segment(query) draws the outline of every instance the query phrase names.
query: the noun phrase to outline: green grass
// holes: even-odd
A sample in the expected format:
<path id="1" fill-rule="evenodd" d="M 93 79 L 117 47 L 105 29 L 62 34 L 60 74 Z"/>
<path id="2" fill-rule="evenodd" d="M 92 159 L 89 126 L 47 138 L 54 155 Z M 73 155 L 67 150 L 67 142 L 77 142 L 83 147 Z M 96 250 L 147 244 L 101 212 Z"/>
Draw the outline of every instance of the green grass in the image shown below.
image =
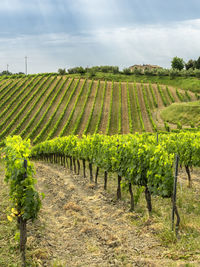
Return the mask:
<path id="1" fill-rule="evenodd" d="M 199 126 L 200 124 L 200 101 L 194 101 L 196 102 L 184 103 L 174 103 L 161 111 L 161 116 L 163 120 L 175 124 L 179 122 L 183 125 L 185 125 L 189 126 L 192 124 L 196 125 L 194 126 Z"/>
<path id="2" fill-rule="evenodd" d="M 173 79 L 172 79 L 168 76 L 159 77 L 159 76 L 140 75 L 136 75 L 132 74 L 131 75 L 119 74 L 105 73 L 97 72 L 95 76 L 92 78 L 97 79 L 105 80 L 106 79 L 112 81 L 122 81 L 135 82 L 133 81 L 139 82 L 143 81 L 145 83 L 151 82 L 152 83 L 157 83 L 166 85 L 180 88 L 190 90 L 194 92 L 200 93 L 200 79 L 199 79 L 195 77 L 187 77 L 189 78 L 183 77 L 177 77 Z M 77 74 L 71 74 L 68 76 L 73 77 L 89 77 L 89 73 L 87 73 L 83 75 Z"/>

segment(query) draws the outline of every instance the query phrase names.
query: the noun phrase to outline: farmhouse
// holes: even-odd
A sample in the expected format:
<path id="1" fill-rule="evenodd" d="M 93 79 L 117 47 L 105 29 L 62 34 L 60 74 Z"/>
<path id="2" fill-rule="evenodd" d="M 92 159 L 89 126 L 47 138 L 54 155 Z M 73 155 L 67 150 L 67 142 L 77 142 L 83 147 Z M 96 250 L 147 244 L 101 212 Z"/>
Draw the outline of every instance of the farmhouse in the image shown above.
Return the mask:
<path id="1" fill-rule="evenodd" d="M 142 71 L 146 70 L 161 69 L 163 68 L 157 65 L 145 64 L 142 65 L 134 65 L 129 67 L 129 68 L 131 71 L 132 72 L 136 69 L 142 70 Z"/>

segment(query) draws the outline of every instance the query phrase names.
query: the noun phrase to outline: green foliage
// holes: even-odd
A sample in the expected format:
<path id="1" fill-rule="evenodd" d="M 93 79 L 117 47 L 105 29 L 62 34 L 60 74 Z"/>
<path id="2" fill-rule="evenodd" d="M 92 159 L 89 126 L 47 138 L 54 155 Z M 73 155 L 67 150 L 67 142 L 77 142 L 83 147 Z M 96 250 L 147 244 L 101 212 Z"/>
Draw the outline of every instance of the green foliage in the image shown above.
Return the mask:
<path id="1" fill-rule="evenodd" d="M 157 87 L 161 97 L 162 101 L 165 107 L 166 105 L 167 107 L 168 103 L 164 95 L 162 87 L 158 84 L 157 83 Z"/>
<path id="2" fill-rule="evenodd" d="M 183 59 L 178 57 L 174 57 L 171 62 L 171 65 L 173 69 L 176 69 L 180 71 L 181 70 L 184 68 L 184 63 Z"/>
<path id="3" fill-rule="evenodd" d="M 129 125 L 129 132 L 132 133 L 133 133 L 133 123 L 131 113 L 131 105 L 130 98 L 129 85 L 127 81 L 127 97 L 128 107 L 128 111 Z"/>
<path id="4" fill-rule="evenodd" d="M 58 74 L 61 75 L 65 75 L 66 73 L 66 69 L 65 68 L 63 69 L 59 68 L 58 70 Z"/>
<path id="5" fill-rule="evenodd" d="M 113 100 L 113 92 L 114 86 L 114 82 L 113 80 L 111 90 L 110 103 L 110 107 L 109 112 L 107 125 L 106 130 L 106 134 L 108 134 L 110 129 L 111 119 L 112 112 Z"/>
<path id="6" fill-rule="evenodd" d="M 138 92 L 136 84 L 134 82 L 134 87 L 136 99 L 136 102 L 137 110 L 140 122 L 142 130 L 143 131 L 145 131 L 144 124 L 143 120 L 140 106 L 139 101 Z"/>
<path id="7" fill-rule="evenodd" d="M 173 178 L 173 171 L 172 167 L 173 163 L 174 155 L 168 151 L 164 141 L 162 144 L 157 145 L 156 141 L 154 136 L 144 134 L 142 135 L 137 134 L 135 135 L 118 135 L 108 136 L 95 134 L 97 135 L 90 135 L 84 136 L 80 139 L 76 136 L 72 135 L 47 141 L 37 145 L 33 148 L 32 153 L 33 157 L 39 158 L 40 156 L 49 155 L 53 153 L 57 153 L 64 156 L 87 160 L 89 163 L 93 163 L 100 168 L 108 172 L 116 172 L 119 176 L 125 177 L 125 183 L 131 183 L 140 187 L 147 186 L 151 192 L 156 195 L 160 195 L 164 197 L 170 197 L 172 192 Z"/>
<path id="8" fill-rule="evenodd" d="M 122 113 L 122 94 L 121 89 L 122 91 L 121 86 L 121 82 L 119 82 L 119 110 L 118 114 L 119 112 L 118 116 L 119 120 L 118 121 L 118 134 L 121 134 L 122 128 L 122 115 L 121 117 Z"/>
<path id="9" fill-rule="evenodd" d="M 124 68 L 123 71 L 124 74 L 127 75 L 131 75 L 131 71 L 130 68 Z"/>
<path id="10" fill-rule="evenodd" d="M 146 110 L 148 114 L 150 122 L 151 122 L 152 127 L 154 131 L 157 131 L 157 127 L 153 119 L 150 108 L 149 106 L 147 97 L 145 88 L 143 84 L 142 83 L 142 88 L 143 96 L 145 104 Z"/>
<path id="11" fill-rule="evenodd" d="M 97 84 L 95 95 L 94 100 L 90 114 L 85 128 L 83 134 L 87 134 L 88 129 L 92 119 L 92 117 L 94 110 L 96 102 L 97 96 L 98 91 L 100 87 L 100 81 L 98 81 L 98 86 Z"/>
<path id="12" fill-rule="evenodd" d="M 17 136 L 7 137 L 5 144 L 6 146 L 4 150 L 5 153 L 6 171 L 5 181 L 10 185 L 10 198 L 12 202 L 13 209 L 16 210 L 16 215 L 26 220 L 33 220 L 37 217 L 41 204 L 38 192 L 35 190 L 34 185 L 37 181 L 33 178 L 34 170 L 33 164 L 27 161 L 27 171 L 24 167 L 24 159 L 28 159 L 30 152 L 30 141 L 22 141 L 21 137 Z"/>
<path id="13" fill-rule="evenodd" d="M 96 125 L 95 132 L 93 133 L 98 133 L 99 127 L 101 122 L 103 111 L 104 104 L 105 94 L 107 86 L 107 81 L 104 82 L 103 92 L 103 96 L 102 98 L 100 110 L 98 120 Z"/>
<path id="14" fill-rule="evenodd" d="M 178 122 L 177 125 L 177 129 L 182 129 L 182 125 L 181 122 Z"/>

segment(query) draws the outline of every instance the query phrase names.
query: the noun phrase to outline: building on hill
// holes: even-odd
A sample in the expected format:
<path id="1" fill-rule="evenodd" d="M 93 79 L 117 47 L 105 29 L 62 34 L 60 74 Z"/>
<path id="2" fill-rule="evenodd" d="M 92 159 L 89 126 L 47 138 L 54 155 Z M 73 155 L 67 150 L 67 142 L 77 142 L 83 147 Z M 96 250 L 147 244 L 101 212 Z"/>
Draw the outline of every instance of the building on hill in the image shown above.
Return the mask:
<path id="1" fill-rule="evenodd" d="M 129 67 L 129 70 L 130 68 L 131 72 L 134 72 L 135 69 L 140 70 L 144 72 L 146 70 L 150 70 L 163 69 L 163 68 L 157 65 L 144 64 L 142 65 L 134 65 Z"/>

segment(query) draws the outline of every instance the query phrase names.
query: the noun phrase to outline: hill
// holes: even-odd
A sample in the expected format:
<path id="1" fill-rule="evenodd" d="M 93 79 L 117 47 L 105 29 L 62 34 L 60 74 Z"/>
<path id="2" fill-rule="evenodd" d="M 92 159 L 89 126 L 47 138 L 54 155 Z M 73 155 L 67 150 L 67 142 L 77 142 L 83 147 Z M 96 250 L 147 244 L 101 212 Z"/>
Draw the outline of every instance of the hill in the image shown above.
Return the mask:
<path id="1" fill-rule="evenodd" d="M 174 102 L 178 102 L 193 101 L 197 100 L 197 95 L 192 92 L 174 88 L 170 86 L 147 83 L 121 82 L 92 80 L 84 78 L 77 78 L 70 76 L 48 75 L 24 76 L 20 78 L 12 78 L 0 80 L 0 138 L 1 140 L 8 135 L 20 134 L 23 138 L 30 138 L 34 144 L 38 142 L 58 136 L 73 134 L 81 135 L 86 134 L 102 133 L 111 135 L 117 133 L 122 134 L 146 131 L 150 132 L 164 129 L 164 122 L 157 115 L 160 110 Z"/>

